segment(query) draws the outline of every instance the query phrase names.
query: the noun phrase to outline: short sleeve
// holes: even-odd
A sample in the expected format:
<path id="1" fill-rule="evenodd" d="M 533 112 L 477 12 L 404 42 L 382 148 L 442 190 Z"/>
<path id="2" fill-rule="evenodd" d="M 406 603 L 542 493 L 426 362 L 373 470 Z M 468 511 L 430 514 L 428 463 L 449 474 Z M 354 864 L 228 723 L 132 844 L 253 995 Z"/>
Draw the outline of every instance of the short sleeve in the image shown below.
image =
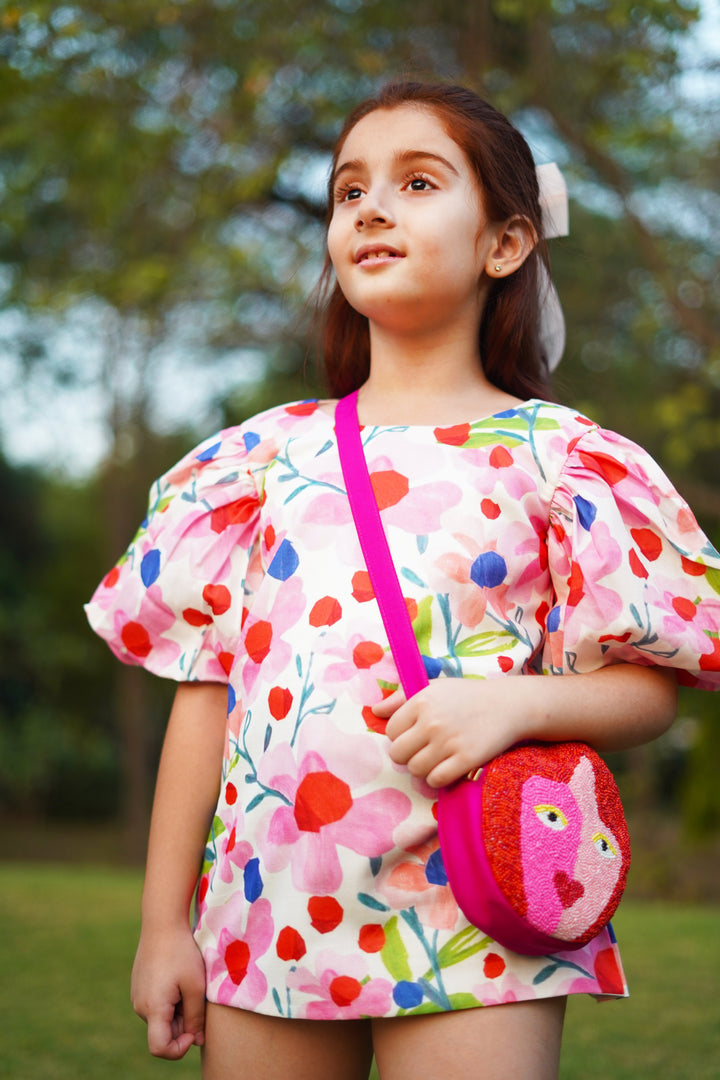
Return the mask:
<path id="1" fill-rule="evenodd" d="M 124 663 L 141 665 L 154 673 L 178 680 L 227 681 L 240 635 L 243 608 L 247 602 L 249 573 L 258 534 L 262 472 L 272 448 L 234 427 L 204 442 L 151 486 L 148 514 L 125 554 L 103 580 L 85 608 L 90 624 Z"/>
<path id="2" fill-rule="evenodd" d="M 552 500 L 547 555 L 557 601 L 548 616 L 544 667 L 555 672 L 585 672 L 619 661 L 676 667 L 680 683 L 711 689 L 720 687 L 720 555 L 701 531 L 691 510 L 652 458 L 637 445 L 612 432 L 593 429 L 577 439 L 566 459 Z"/>

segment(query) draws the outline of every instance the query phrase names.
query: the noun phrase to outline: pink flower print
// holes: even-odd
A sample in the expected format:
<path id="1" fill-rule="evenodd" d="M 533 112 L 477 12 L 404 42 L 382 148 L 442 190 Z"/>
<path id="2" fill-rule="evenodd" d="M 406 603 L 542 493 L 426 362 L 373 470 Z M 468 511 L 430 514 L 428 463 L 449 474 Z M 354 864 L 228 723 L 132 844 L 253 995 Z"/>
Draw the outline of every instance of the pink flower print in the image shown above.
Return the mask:
<path id="1" fill-rule="evenodd" d="M 376 622 L 364 629 L 352 632 L 348 638 L 347 632 L 331 631 L 325 635 L 319 647 L 326 662 L 316 675 L 316 684 L 334 697 L 346 694 L 359 705 L 372 705 L 382 700 L 383 695 L 379 682 L 398 683 L 397 669 L 391 653 L 376 638 L 381 629 Z M 339 658 L 335 663 L 333 657 Z"/>
<path id="2" fill-rule="evenodd" d="M 241 892 L 236 891 L 224 905 L 207 909 L 203 917 L 205 935 L 217 936 L 214 944 L 207 945 L 204 951 L 207 977 L 208 1000 L 250 1010 L 256 1009 L 267 993 L 267 981 L 256 962 L 268 950 L 274 935 L 270 901 L 261 898 L 248 906 Z"/>
<path id="3" fill-rule="evenodd" d="M 376 882 L 377 890 L 395 910 L 414 907 L 422 924 L 437 929 L 452 929 L 458 920 L 458 907 L 447 884 L 432 883 L 441 875 L 433 871 L 432 855 L 439 851 L 439 841 L 435 838 L 422 844 L 407 849 L 398 860 L 381 869 Z"/>
<path id="4" fill-rule="evenodd" d="M 181 653 L 180 645 L 162 635 L 176 624 L 176 615 L 163 601 L 160 587 L 154 584 L 145 590 L 135 618 L 129 620 L 123 610 L 115 610 L 114 617 L 116 638 L 121 640 L 127 653 L 136 658 L 136 662 L 142 662 L 152 651 L 154 666 L 161 668 L 173 663 Z"/>
<path id="5" fill-rule="evenodd" d="M 280 584 L 269 612 L 264 616 L 257 610 L 258 604 L 244 624 L 242 646 L 251 662 L 243 664 L 242 675 L 244 691 L 249 695 L 258 680 L 261 664 L 264 682 L 271 685 L 279 674 L 285 670 L 292 657 L 292 648 L 282 637 L 283 633 L 292 628 L 305 611 L 306 603 L 302 582 L 299 576 L 291 576 Z"/>
<path id="6" fill-rule="evenodd" d="M 720 601 L 707 600 L 697 605 L 685 595 L 676 595 L 669 590 L 664 592 L 661 601 L 663 609 L 674 614 L 667 614 L 663 620 L 663 636 L 680 648 L 687 648 L 701 656 L 712 652 L 712 640 L 705 631 L 715 630 L 720 623 Z M 685 593 L 685 584 L 681 581 L 680 587 Z"/>
<path id="7" fill-rule="evenodd" d="M 473 994 L 481 1004 L 485 1006 L 499 1005 L 536 998 L 536 994 L 527 983 L 505 970 L 501 974 L 490 981 L 477 985 L 472 990 Z"/>
<path id="8" fill-rule="evenodd" d="M 221 880 L 227 883 L 232 883 L 234 875 L 233 867 L 237 867 L 244 870 L 252 855 L 252 847 L 246 840 L 237 841 L 237 825 L 233 824 L 232 828 L 222 834 L 217 845 L 218 849 L 218 856 L 217 873 Z"/>
<path id="9" fill-rule="evenodd" d="M 344 847 L 370 858 L 384 854 L 394 846 L 393 829 L 410 814 L 410 801 L 404 793 L 391 788 L 357 796 L 353 790 L 369 782 L 382 770 L 382 756 L 377 744 L 361 736 L 342 734 L 329 723 L 317 718 L 312 727 L 313 737 L 323 749 L 322 754 L 315 750 L 301 732 L 296 762 L 289 746 L 285 745 L 267 753 L 258 768 L 258 777 L 264 785 L 281 793 L 289 802 L 267 814 L 258 827 L 258 844 L 266 866 L 270 872 L 282 871 L 290 862 L 294 886 L 302 891 L 327 896 L 339 889 L 343 875 L 337 848 Z"/>
<path id="10" fill-rule="evenodd" d="M 373 1016 L 384 1016 L 390 1011 L 392 1002 L 392 985 L 390 981 L 382 978 L 367 979 L 363 958 L 355 956 L 340 956 L 327 950 L 318 954 L 315 972 L 306 967 L 300 967 L 288 974 L 287 983 L 289 988 L 317 998 L 302 1005 L 298 1015 L 302 1018 L 314 1020 L 350 1020 Z"/>
<path id="11" fill-rule="evenodd" d="M 402 500 L 386 508 L 381 507 L 383 521 L 386 526 L 394 526 L 414 535 L 426 535 L 440 530 L 443 526 L 443 514 L 461 502 L 462 493 L 460 488 L 448 482 L 439 481 L 433 483 L 414 486 Z"/>

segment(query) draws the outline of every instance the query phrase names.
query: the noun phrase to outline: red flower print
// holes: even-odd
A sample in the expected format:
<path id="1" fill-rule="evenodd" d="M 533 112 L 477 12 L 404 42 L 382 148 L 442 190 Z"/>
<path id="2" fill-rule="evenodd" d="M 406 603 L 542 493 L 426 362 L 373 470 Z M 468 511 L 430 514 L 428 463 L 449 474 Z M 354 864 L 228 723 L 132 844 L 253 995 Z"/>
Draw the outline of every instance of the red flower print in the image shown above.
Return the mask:
<path id="1" fill-rule="evenodd" d="M 693 620 L 697 612 L 696 605 L 690 600 L 684 597 L 675 597 L 672 601 L 672 605 L 677 614 L 685 621 L 689 622 Z"/>
<path id="2" fill-rule="evenodd" d="M 368 571 L 357 571 L 352 578 L 352 594 L 355 600 L 361 603 L 374 599 L 374 591 L 370 581 L 370 577 Z"/>
<path id="3" fill-rule="evenodd" d="M 361 641 L 353 650 L 353 661 L 356 667 L 360 669 L 368 669 L 383 659 L 385 654 L 383 648 L 377 643 L 370 641 Z"/>
<path id="4" fill-rule="evenodd" d="M 513 465 L 513 457 L 506 447 L 502 446 L 495 446 L 491 453 L 489 460 L 491 466 L 496 469 L 507 468 Z"/>
<path id="5" fill-rule="evenodd" d="M 484 516 L 492 520 L 497 519 L 500 515 L 501 511 L 499 505 L 489 498 L 484 498 L 481 503 L 481 510 Z"/>
<path id="6" fill-rule="evenodd" d="M 595 453 L 589 453 L 579 450 L 579 456 L 584 465 L 590 470 L 597 473 L 611 486 L 615 485 L 624 480 L 628 473 L 627 467 L 611 455 L 599 452 Z"/>
<path id="7" fill-rule="evenodd" d="M 296 961 L 301 959 L 307 951 L 305 941 L 298 931 L 289 926 L 285 926 L 279 933 L 276 947 L 276 951 L 279 958 L 287 961 L 294 960 Z"/>
<path id="8" fill-rule="evenodd" d="M 298 787 L 295 799 L 294 816 L 299 830 L 307 832 L 319 832 L 322 827 L 341 820 L 352 807 L 353 802 L 349 785 L 328 771 L 308 772 Z"/>
<path id="9" fill-rule="evenodd" d="M 344 915 L 343 908 L 333 896 L 312 896 L 308 902 L 307 906 L 313 928 L 322 934 L 331 932 L 341 923 Z"/>
<path id="10" fill-rule="evenodd" d="M 340 604 L 336 598 L 329 596 L 325 596 L 316 602 L 310 612 L 309 617 L 309 624 L 315 627 L 330 626 L 337 622 L 342 617 L 342 609 Z"/>
<path id="11" fill-rule="evenodd" d="M 269 691 L 268 698 L 268 706 L 271 714 L 275 720 L 280 720 L 285 718 L 289 712 L 293 702 L 293 696 L 289 689 L 276 686 Z"/>
<path id="12" fill-rule="evenodd" d="M 210 625 L 213 621 L 212 616 L 193 608 L 187 608 L 182 611 L 182 616 L 185 622 L 192 626 L 198 627 Z"/>
<path id="13" fill-rule="evenodd" d="M 631 549 L 629 553 L 629 563 L 634 575 L 639 578 L 648 578 L 648 571 L 641 561 L 635 550 Z"/>
<path id="14" fill-rule="evenodd" d="M 362 984 L 356 979 L 350 976 L 336 976 L 328 986 L 330 996 L 335 1004 L 341 1007 L 346 1007 L 352 1004 L 359 997 L 362 990 Z"/>
<path id="15" fill-rule="evenodd" d="M 236 986 L 239 986 L 245 978 L 250 960 L 250 949 L 246 942 L 241 940 L 230 941 L 225 950 L 224 958 L 229 977 Z"/>
<path id="16" fill-rule="evenodd" d="M 584 594 L 584 577 L 582 569 L 578 563 L 573 563 L 570 575 L 568 579 L 569 591 L 567 602 L 568 607 L 576 606 L 580 601 Z"/>
<path id="17" fill-rule="evenodd" d="M 505 961 L 496 953 L 489 953 L 485 958 L 483 966 L 483 971 L 485 976 L 490 979 L 494 979 L 498 977 L 505 971 L 506 965 Z"/>
<path id="18" fill-rule="evenodd" d="M 465 423 L 444 428 L 440 427 L 434 429 L 434 435 L 438 443 L 456 446 L 461 446 L 465 444 L 470 436 L 470 423 Z"/>
<path id="19" fill-rule="evenodd" d="M 269 653 L 272 639 L 272 626 L 269 621 L 259 620 L 251 626 L 246 635 L 245 644 L 246 651 L 251 660 L 257 664 L 261 663 Z"/>
<path id="20" fill-rule="evenodd" d="M 229 589 L 225 585 L 208 584 L 204 587 L 202 595 L 204 600 L 210 607 L 215 616 L 219 616 L 225 613 L 231 607 L 232 599 Z"/>
<path id="21" fill-rule="evenodd" d="M 103 582 L 104 587 L 109 588 L 113 588 L 119 579 L 120 574 L 119 567 L 115 566 L 106 576 Z"/>
<path id="22" fill-rule="evenodd" d="M 720 638 L 716 637 L 710 639 L 713 649 L 712 653 L 701 655 L 699 659 L 699 666 L 701 670 L 708 671 L 720 671 Z"/>
<path id="23" fill-rule="evenodd" d="M 385 945 L 386 937 L 384 927 L 380 924 L 366 924 L 360 928 L 358 939 L 358 943 L 361 950 L 368 953 L 373 953 L 380 952 Z"/>
<path id="24" fill-rule="evenodd" d="M 614 949 L 610 947 L 602 950 L 597 954 L 594 967 L 596 977 L 602 993 L 613 994 L 624 994 L 624 981 L 617 960 Z"/>
<path id="25" fill-rule="evenodd" d="M 392 470 L 384 470 L 370 473 L 370 479 L 379 509 L 383 510 L 398 503 L 409 493 L 409 483 L 406 477 Z"/>
<path id="26" fill-rule="evenodd" d="M 148 656 L 153 647 L 146 629 L 138 622 L 130 621 L 123 626 L 121 634 L 121 639 L 128 652 L 137 657 L 144 658 Z"/>
<path id="27" fill-rule="evenodd" d="M 210 523 L 212 531 L 219 534 L 229 527 L 245 523 L 255 514 L 257 507 L 257 495 L 244 497 L 230 504 L 218 507 L 211 512 Z"/>
<path id="28" fill-rule="evenodd" d="M 645 558 L 649 561 L 655 561 L 662 553 L 662 540 L 656 533 L 649 529 L 645 528 L 630 529 L 631 536 L 639 548 Z"/>

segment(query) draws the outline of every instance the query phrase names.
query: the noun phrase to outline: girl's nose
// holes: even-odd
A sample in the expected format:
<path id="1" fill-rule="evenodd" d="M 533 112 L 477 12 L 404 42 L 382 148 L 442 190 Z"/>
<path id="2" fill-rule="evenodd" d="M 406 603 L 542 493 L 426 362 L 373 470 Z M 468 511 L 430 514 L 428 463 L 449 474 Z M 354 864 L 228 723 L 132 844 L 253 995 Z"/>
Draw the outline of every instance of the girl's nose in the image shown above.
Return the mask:
<path id="1" fill-rule="evenodd" d="M 392 216 L 387 206 L 383 205 L 380 199 L 369 192 L 358 205 L 354 223 L 357 231 L 372 225 L 387 227 L 393 224 Z"/>

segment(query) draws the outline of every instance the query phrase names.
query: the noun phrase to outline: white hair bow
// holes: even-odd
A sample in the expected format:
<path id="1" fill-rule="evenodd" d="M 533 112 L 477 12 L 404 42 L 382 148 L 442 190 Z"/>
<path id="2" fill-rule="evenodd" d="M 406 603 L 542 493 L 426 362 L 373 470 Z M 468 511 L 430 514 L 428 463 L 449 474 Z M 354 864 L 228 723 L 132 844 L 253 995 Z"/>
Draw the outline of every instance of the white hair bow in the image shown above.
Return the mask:
<path id="1" fill-rule="evenodd" d="M 539 197 L 544 235 L 548 239 L 569 235 L 569 213 L 567 187 L 561 172 L 556 163 L 537 165 L 536 170 L 540 190 Z M 539 262 L 540 269 L 539 282 L 540 304 L 540 337 L 550 370 L 554 370 L 561 360 L 566 340 L 565 320 L 557 292 L 543 263 Z"/>

